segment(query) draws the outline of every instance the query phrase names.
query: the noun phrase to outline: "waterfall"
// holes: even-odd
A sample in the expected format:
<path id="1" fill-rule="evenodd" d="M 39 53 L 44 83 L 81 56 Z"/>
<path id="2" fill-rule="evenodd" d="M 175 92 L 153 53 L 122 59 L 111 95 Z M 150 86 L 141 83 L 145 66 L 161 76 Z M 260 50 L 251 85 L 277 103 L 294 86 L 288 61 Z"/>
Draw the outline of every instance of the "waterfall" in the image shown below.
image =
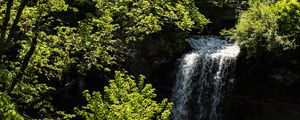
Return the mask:
<path id="1" fill-rule="evenodd" d="M 214 37 L 204 37 L 200 38 L 190 38 L 186 40 L 194 50 L 191 52 L 186 54 L 181 58 L 180 65 L 177 72 L 176 80 L 175 84 L 173 88 L 173 92 L 172 99 L 174 103 L 174 107 L 172 111 L 172 115 L 171 119 L 176 120 L 221 120 L 220 116 L 221 114 L 221 104 L 223 95 L 226 93 L 234 81 L 234 77 L 233 75 L 235 68 L 235 64 L 237 56 L 239 52 L 239 48 L 237 45 L 228 43 L 227 41 Z"/>

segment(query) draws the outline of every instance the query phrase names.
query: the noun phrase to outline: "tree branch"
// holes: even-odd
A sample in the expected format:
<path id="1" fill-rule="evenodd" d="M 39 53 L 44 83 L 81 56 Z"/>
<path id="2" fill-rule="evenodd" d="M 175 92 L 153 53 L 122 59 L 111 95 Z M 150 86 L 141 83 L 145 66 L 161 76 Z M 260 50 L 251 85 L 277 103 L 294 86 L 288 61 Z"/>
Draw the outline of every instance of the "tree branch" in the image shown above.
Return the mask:
<path id="1" fill-rule="evenodd" d="M 13 3 L 14 0 L 8 0 L 6 11 L 5 17 L 0 30 L 0 60 L 3 54 L 5 54 L 5 50 L 6 50 L 8 45 L 11 44 L 12 39 L 16 28 L 19 21 L 22 13 L 24 9 L 28 2 L 28 0 L 22 0 L 22 2 L 19 8 L 15 19 L 14 20 L 12 25 L 9 31 L 8 37 L 6 41 L 5 38 L 8 25 L 10 18 L 11 11 Z"/>
<path id="2" fill-rule="evenodd" d="M 26 6 L 28 2 L 28 0 L 22 0 L 22 2 L 19 8 L 18 7 L 18 11 L 15 19 L 14 20 L 12 25 L 9 31 L 8 37 L 6 41 L 5 42 L 4 46 L 6 47 L 7 45 L 11 44 L 15 31 L 17 27 L 17 25 L 19 21 L 23 11 Z"/>
<path id="3" fill-rule="evenodd" d="M 13 4 L 13 1 L 15 0 L 8 0 L 6 8 L 6 12 L 5 14 L 4 21 L 3 21 L 0 33 L 0 48 L 3 49 L 4 47 L 5 39 L 5 35 L 7 28 L 10 18 L 11 12 L 11 8 Z"/>
<path id="4" fill-rule="evenodd" d="M 19 78 L 20 80 L 23 75 L 29 63 L 29 61 L 34 52 L 36 48 L 37 42 L 37 38 L 33 38 L 29 52 L 27 53 L 22 63 L 20 71 L 17 75 L 16 78 L 15 76 L 9 87 L 7 90 L 7 92 L 10 96 L 11 94 L 11 93 L 15 86 L 18 82 Z"/>

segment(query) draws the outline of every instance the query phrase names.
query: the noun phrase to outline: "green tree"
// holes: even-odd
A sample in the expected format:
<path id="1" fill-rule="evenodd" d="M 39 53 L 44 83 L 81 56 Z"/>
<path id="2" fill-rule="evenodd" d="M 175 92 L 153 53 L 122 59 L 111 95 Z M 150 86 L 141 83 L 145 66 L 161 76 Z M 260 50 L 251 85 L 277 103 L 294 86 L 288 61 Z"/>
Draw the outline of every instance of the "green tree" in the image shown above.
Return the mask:
<path id="1" fill-rule="evenodd" d="M 114 80 L 110 80 L 109 86 L 104 88 L 104 93 L 103 97 L 99 92 L 95 92 L 91 95 L 86 91 L 83 93 L 88 103 L 87 105 L 80 108 L 75 108 L 76 113 L 88 120 L 103 120 L 101 119 L 110 120 L 121 120 L 125 119 L 138 120 L 150 120 L 155 118 L 160 120 L 164 120 L 168 119 L 168 118 L 171 113 L 172 104 L 165 99 L 161 103 L 157 103 L 154 99 L 156 95 L 154 92 L 155 89 L 152 88 L 151 84 L 144 85 L 144 76 L 140 76 L 138 85 L 136 84 L 134 78 L 131 76 L 127 75 L 124 72 L 116 71 Z"/>
<path id="2" fill-rule="evenodd" d="M 288 50 L 292 50 L 299 46 L 300 26 L 300 3 L 295 0 L 283 0 L 276 3 L 270 0 L 261 2 L 259 1 L 254 1 L 250 2 L 250 8 L 246 11 L 241 13 L 237 24 L 234 29 L 230 31 L 231 39 L 236 40 L 239 44 L 247 53 L 249 57 L 255 57 L 260 56 L 267 52 L 272 53 L 280 56 L 283 52 Z"/>
<path id="3" fill-rule="evenodd" d="M 125 60 L 123 56 L 126 52 L 126 46 L 153 34 L 158 32 L 163 31 L 163 27 L 167 27 L 184 31 L 190 31 L 197 28 L 200 32 L 209 21 L 203 15 L 198 12 L 192 0 L 180 0 L 172 2 L 165 0 L 141 0 L 137 1 L 133 0 L 115 0 L 111 1 L 103 0 L 94 0 L 89 2 L 95 11 L 88 13 L 81 19 L 77 19 L 78 9 L 69 5 L 65 0 L 0 0 L 0 6 L 0 70 L 1 80 L 0 90 L 8 96 L 10 103 L 15 104 L 16 110 L 24 115 L 35 118 L 60 118 L 65 116 L 72 117 L 61 111 L 53 105 L 53 100 L 55 95 L 67 89 L 85 79 L 87 73 L 93 70 L 101 71 L 101 76 L 105 76 L 113 70 L 111 66 L 118 70 L 118 63 Z M 64 17 L 69 15 L 72 16 L 73 21 Z"/>

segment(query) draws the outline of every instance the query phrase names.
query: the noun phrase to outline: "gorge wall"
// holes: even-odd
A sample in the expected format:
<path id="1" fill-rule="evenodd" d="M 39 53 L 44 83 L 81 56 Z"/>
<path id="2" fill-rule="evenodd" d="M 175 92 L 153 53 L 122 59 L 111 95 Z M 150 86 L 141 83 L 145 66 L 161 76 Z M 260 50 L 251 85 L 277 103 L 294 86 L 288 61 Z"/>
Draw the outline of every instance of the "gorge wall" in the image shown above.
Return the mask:
<path id="1" fill-rule="evenodd" d="M 223 120 L 300 120 L 300 82 L 299 78 L 300 74 L 299 55 L 296 51 L 284 60 L 279 60 L 271 55 L 266 55 L 262 58 L 253 62 L 247 61 L 245 56 L 242 52 L 238 59 L 237 68 L 237 76 L 233 91 L 224 98 L 224 108 L 222 109 L 223 115 Z M 175 84 L 177 67 L 179 63 L 178 59 L 185 53 L 193 49 L 189 46 L 187 42 L 177 42 L 180 41 L 184 41 L 184 38 L 179 38 L 173 41 L 164 40 L 150 41 L 146 44 L 140 46 L 140 50 L 134 62 L 129 64 L 134 66 L 130 70 L 136 74 L 145 74 L 148 82 L 153 84 L 156 89 L 156 93 L 158 94 L 158 100 L 165 98 L 171 98 L 172 88 Z M 166 47 L 166 43 L 174 44 Z"/>

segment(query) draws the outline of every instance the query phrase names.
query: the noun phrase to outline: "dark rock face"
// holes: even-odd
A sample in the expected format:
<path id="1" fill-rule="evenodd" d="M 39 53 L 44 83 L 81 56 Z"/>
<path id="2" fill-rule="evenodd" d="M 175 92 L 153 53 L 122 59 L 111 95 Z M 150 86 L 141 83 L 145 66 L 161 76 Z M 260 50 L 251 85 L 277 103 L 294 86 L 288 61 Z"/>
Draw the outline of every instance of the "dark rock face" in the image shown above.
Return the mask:
<path id="1" fill-rule="evenodd" d="M 266 55 L 259 60 L 250 64 L 245 62 L 245 58 L 241 57 L 239 61 L 237 75 L 237 82 L 234 89 L 230 95 L 225 98 L 225 105 L 226 105 L 224 120 L 300 120 L 300 93 L 299 95 L 300 87 L 300 67 L 298 53 L 294 53 L 281 59 L 272 55 Z"/>
<path id="2" fill-rule="evenodd" d="M 238 5 L 233 4 L 229 4 L 217 5 L 212 2 L 209 0 L 198 0 L 194 2 L 196 3 L 196 5 L 199 9 L 200 12 L 210 19 L 212 23 L 208 25 L 208 28 L 205 32 L 204 30 L 204 34 L 208 34 L 219 35 L 219 32 L 223 29 L 229 29 L 233 27 L 234 27 L 235 23 L 236 22 L 239 8 L 236 6 L 242 4 L 236 4 Z"/>
<path id="3" fill-rule="evenodd" d="M 185 40 L 187 36 L 185 33 L 179 32 L 175 30 L 164 30 L 164 33 L 160 33 L 152 36 L 152 37 L 142 41 L 134 46 L 133 47 L 135 51 L 133 52 L 131 57 L 124 65 L 129 72 L 135 76 L 142 74 L 146 76 L 146 82 L 151 83 L 156 90 L 157 95 L 158 93 L 157 99 L 160 100 L 163 98 L 171 98 L 171 90 L 176 77 L 176 71 L 178 62 L 177 59 L 181 57 L 185 53 L 191 50 L 190 46 Z"/>
<path id="4" fill-rule="evenodd" d="M 230 108 L 231 110 L 227 112 L 226 117 L 223 119 L 228 120 L 299 120 L 300 116 L 300 107 L 298 104 L 294 104 L 289 102 L 283 102 L 270 99 L 258 98 L 252 98 L 243 96 L 239 96 L 235 95 L 235 96 L 229 99 L 229 101 L 233 104 L 229 104 L 231 105 L 226 108 Z"/>

